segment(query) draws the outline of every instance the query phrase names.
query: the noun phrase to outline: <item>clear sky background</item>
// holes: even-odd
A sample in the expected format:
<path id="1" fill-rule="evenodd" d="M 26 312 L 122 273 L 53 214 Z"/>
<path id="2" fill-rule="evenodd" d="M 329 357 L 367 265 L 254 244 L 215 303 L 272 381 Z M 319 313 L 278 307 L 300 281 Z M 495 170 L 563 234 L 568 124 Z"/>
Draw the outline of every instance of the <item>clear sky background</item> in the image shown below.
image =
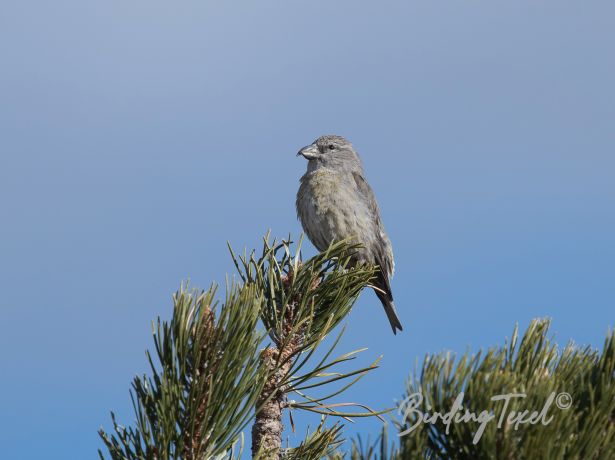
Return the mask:
<path id="1" fill-rule="evenodd" d="M 234 271 L 226 246 L 256 248 L 268 228 L 277 236 L 301 233 L 294 211 L 295 194 L 306 164 L 295 152 L 323 133 L 348 136 L 362 156 L 368 178 L 377 195 L 396 256 L 397 272 L 392 284 L 405 331 L 394 337 L 374 293 L 365 292 L 351 315 L 340 352 L 368 346 L 363 363 L 383 354 L 382 366 L 344 397 L 381 409 L 401 396 L 409 370 L 428 352 L 473 350 L 502 343 L 517 322 L 524 328 L 533 317 L 551 316 L 557 340 L 599 346 L 615 317 L 615 4 L 611 1 L 278 1 L 32 1 L 3 0 L 0 9 L 0 441 L 4 459 L 94 459 L 101 444 L 95 430 L 110 426 L 109 410 L 116 410 L 122 423 L 134 421 L 127 389 L 134 374 L 146 371 L 145 349 L 152 346 L 150 320 L 170 317 L 172 292 L 187 278 L 204 287 Z M 380 423 L 359 421 L 349 432 L 376 433 Z"/>

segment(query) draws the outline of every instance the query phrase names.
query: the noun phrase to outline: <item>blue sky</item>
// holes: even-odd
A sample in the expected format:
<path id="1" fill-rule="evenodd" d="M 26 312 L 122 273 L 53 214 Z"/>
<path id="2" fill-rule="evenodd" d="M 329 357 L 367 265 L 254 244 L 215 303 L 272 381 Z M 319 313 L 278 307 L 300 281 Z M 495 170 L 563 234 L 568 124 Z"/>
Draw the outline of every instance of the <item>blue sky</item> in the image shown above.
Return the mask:
<path id="1" fill-rule="evenodd" d="M 96 429 L 109 426 L 109 410 L 114 409 L 125 424 L 132 421 L 128 389 L 132 376 L 146 369 L 144 350 L 151 345 L 150 320 L 170 316 L 170 297 L 183 279 L 204 287 L 234 271 L 225 245 L 254 248 L 268 229 L 279 236 L 300 234 L 293 199 L 306 163 L 294 153 L 322 133 L 338 133 L 349 138 L 361 154 L 395 250 L 397 273 L 392 284 L 405 331 L 393 337 L 375 295 L 366 291 L 351 314 L 340 352 L 367 346 L 364 363 L 383 353 L 382 367 L 355 387 L 345 398 L 384 408 L 401 395 L 408 372 L 428 352 L 473 350 L 503 342 L 517 322 L 524 328 L 533 317 L 551 316 L 557 340 L 599 346 L 614 318 L 615 280 L 615 59 L 614 3 L 606 1 L 441 1 L 327 2 L 93 1 L 59 0 L 52 2 L 7 0 L 0 7 L 0 407 L 0 440 L 5 458 L 93 459 L 100 444 Z M 376 432 L 379 422 L 359 422 L 350 432 Z"/>

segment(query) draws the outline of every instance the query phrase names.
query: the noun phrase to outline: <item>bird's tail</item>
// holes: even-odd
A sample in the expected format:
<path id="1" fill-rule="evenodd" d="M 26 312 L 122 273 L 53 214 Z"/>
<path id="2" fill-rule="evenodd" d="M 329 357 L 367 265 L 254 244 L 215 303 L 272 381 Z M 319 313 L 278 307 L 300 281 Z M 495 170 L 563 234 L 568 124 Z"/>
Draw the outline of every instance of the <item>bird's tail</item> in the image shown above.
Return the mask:
<path id="1" fill-rule="evenodd" d="M 389 290 L 388 292 L 379 289 L 375 289 L 376 294 L 380 300 L 383 306 L 388 319 L 392 328 L 394 334 L 396 334 L 397 330 L 402 331 L 403 329 L 395 308 L 392 295 Z"/>

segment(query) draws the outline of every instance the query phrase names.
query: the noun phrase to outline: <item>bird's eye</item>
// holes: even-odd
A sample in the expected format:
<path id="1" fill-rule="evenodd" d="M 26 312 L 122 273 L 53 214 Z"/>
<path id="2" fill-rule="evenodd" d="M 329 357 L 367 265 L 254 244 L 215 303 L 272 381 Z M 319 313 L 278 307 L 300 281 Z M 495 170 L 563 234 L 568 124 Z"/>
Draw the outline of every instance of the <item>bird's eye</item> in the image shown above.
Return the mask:
<path id="1" fill-rule="evenodd" d="M 329 150 L 334 150 L 335 148 L 334 144 L 329 144 L 328 147 Z"/>

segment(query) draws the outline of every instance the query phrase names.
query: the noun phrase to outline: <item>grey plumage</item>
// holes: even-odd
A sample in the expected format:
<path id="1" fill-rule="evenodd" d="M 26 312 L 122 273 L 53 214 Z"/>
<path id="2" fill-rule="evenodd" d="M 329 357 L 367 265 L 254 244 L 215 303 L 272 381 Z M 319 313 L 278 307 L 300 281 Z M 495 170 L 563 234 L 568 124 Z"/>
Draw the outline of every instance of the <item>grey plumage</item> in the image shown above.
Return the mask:
<path id="1" fill-rule="evenodd" d="M 323 251 L 334 241 L 351 238 L 364 246 L 357 253 L 355 262 L 378 265 L 380 269 L 375 284 L 375 292 L 382 303 L 394 333 L 402 328 L 395 309 L 389 280 L 394 275 L 394 263 L 392 247 L 381 220 L 379 207 L 374 194 L 365 178 L 361 161 L 350 142 L 341 136 L 330 135 L 319 138 L 311 144 L 300 150 L 298 154 L 308 159 L 307 173 L 302 176 L 296 202 L 297 214 L 308 237 L 318 250 Z"/>

